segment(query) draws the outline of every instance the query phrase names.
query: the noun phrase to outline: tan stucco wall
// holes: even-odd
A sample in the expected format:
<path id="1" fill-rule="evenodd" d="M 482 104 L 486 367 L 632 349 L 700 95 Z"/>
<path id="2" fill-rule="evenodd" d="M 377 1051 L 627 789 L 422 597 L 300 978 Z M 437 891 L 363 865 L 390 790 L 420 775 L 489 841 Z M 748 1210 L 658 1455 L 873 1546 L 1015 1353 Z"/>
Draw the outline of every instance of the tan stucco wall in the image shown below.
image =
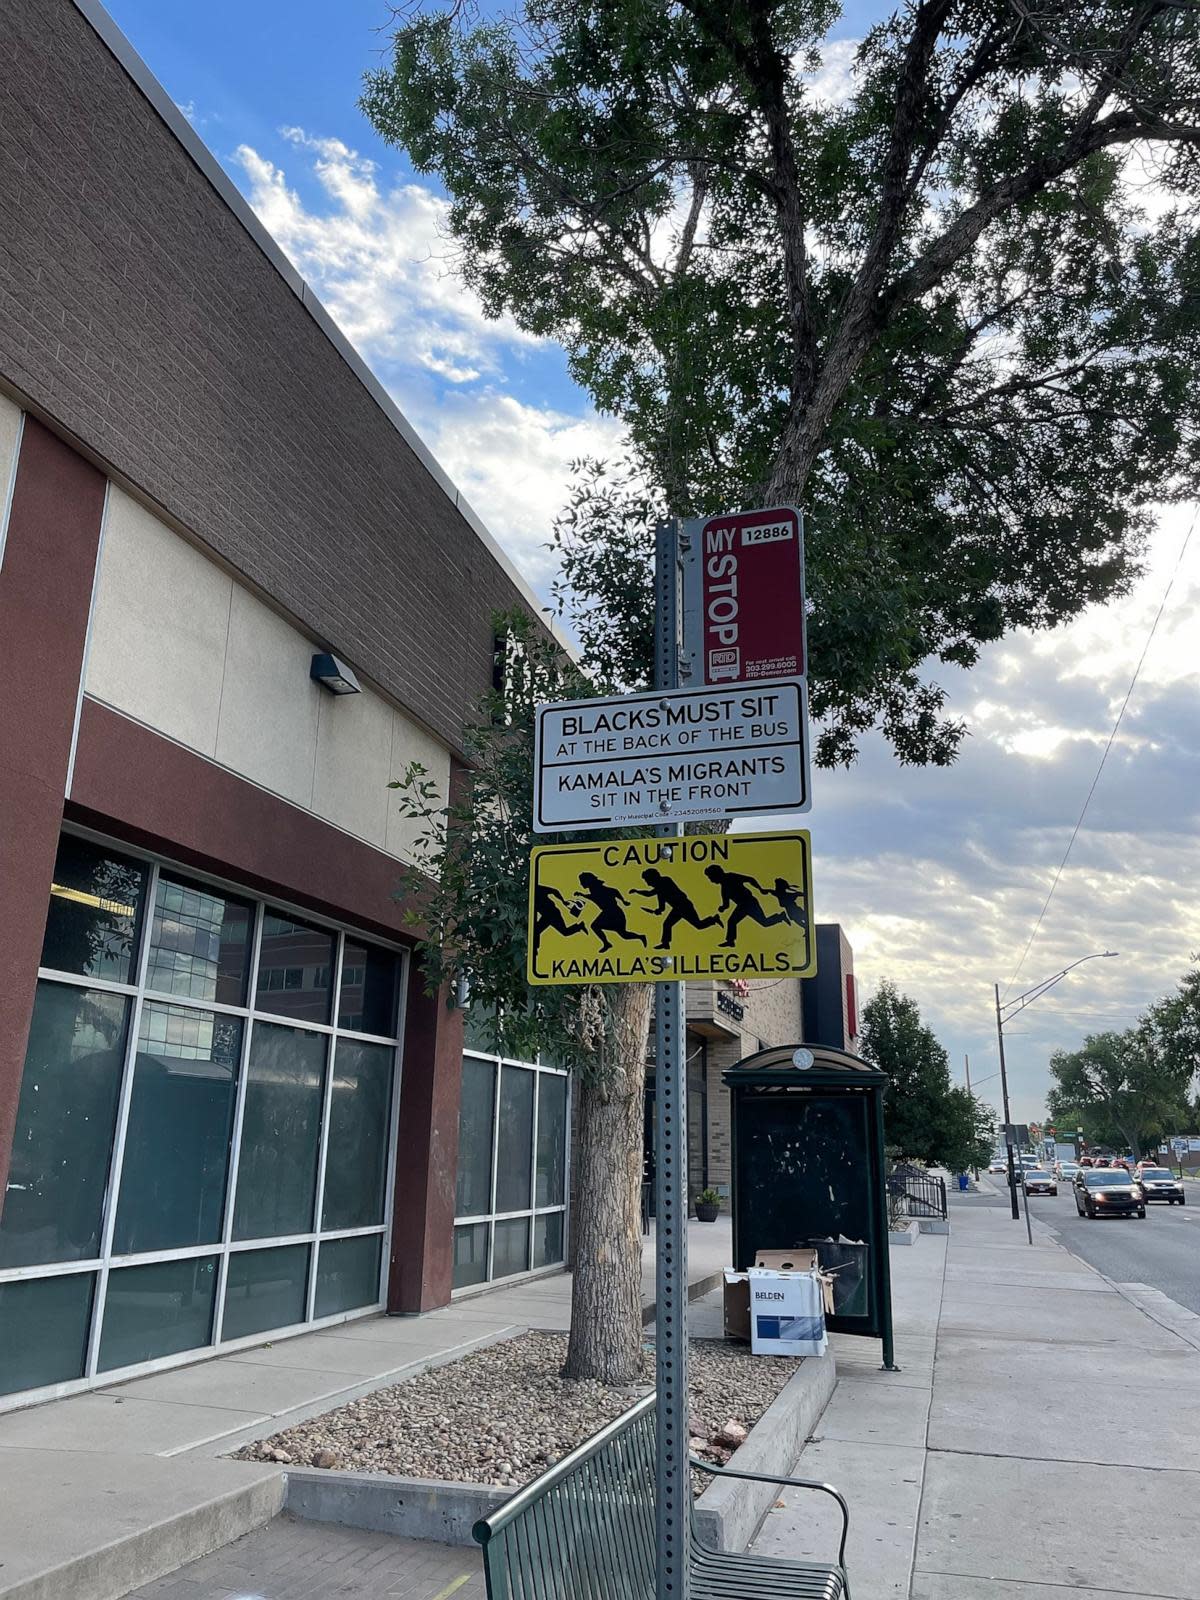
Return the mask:
<path id="1" fill-rule="evenodd" d="M 397 815 L 394 793 L 385 787 L 414 761 L 422 762 L 444 796 L 449 778 L 449 751 L 378 694 L 365 687 L 360 695 L 334 697 L 309 679 L 309 665 L 317 644 L 121 490 L 110 486 L 85 682 L 87 694 L 401 860 L 410 854 L 414 828 Z M 3 420 L 0 416 L 0 464 L 2 468 Z"/>

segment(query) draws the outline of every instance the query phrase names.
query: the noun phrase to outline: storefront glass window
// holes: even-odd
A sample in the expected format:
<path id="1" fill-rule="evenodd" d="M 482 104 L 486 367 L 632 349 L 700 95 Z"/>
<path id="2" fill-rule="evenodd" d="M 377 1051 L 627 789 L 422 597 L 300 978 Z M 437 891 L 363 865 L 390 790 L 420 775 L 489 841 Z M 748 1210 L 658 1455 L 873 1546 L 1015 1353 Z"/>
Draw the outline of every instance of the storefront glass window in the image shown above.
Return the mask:
<path id="1" fill-rule="evenodd" d="M 38 985 L 23 1076 L 8 1180 L 0 1228 L 0 1268 L 89 1259 L 99 1254 L 105 1195 L 125 1057 L 130 1001 L 126 996 L 43 981 Z"/>
<path id="2" fill-rule="evenodd" d="M 364 1235 L 321 1243 L 316 1292 L 316 1317 L 323 1317 L 354 1309 L 377 1298 L 379 1281 L 381 1237 L 377 1235 Z"/>
<path id="3" fill-rule="evenodd" d="M 329 1116 L 330 1124 L 322 1217 L 322 1230 L 359 1228 L 381 1223 L 384 1214 L 389 1112 L 393 1055 L 391 1048 L 342 1038 L 336 1045 Z"/>
<path id="4" fill-rule="evenodd" d="M 153 991 L 168 993 L 194 1000 L 237 1006 L 243 1005 L 252 917 L 251 906 L 212 889 L 163 876 L 159 877 L 150 942 L 146 987 Z"/>
<path id="5" fill-rule="evenodd" d="M 79 1379 L 83 1374 L 95 1279 L 93 1274 L 71 1275 L 0 1283 L 0 1395 Z"/>
<path id="6" fill-rule="evenodd" d="M 242 1251 L 231 1254 L 225 1296 L 223 1338 L 229 1340 L 298 1323 L 304 1321 L 310 1247 L 305 1244 L 271 1249 Z"/>
<path id="7" fill-rule="evenodd" d="M 42 958 L 43 968 L 122 983 L 131 981 L 136 938 L 147 877 L 145 865 L 64 834 L 57 853 Z"/>
<path id="8" fill-rule="evenodd" d="M 307 1233 L 312 1228 L 320 1139 L 328 1038 L 325 1034 L 259 1021 L 253 1029 L 241 1133 L 233 1234 L 236 1240 Z"/>
<path id="9" fill-rule="evenodd" d="M 217 1261 L 213 1255 L 124 1268 L 109 1273 L 99 1357 L 99 1371 L 108 1371 L 204 1346 L 210 1342 L 217 1280 Z"/>
<path id="10" fill-rule="evenodd" d="M 565 1077 L 544 1073 L 539 1075 L 538 1092 L 538 1132 L 536 1178 L 536 1205 L 542 1207 L 562 1204 L 564 1199 L 566 1135 L 567 1081 Z"/>
<path id="11" fill-rule="evenodd" d="M 378 1305 L 388 1217 L 404 959 L 384 947 L 75 836 L 64 836 L 58 857 L 0 1234 L 0 1396 L 56 1384 L 95 1383 L 104 1373 Z"/>
<path id="12" fill-rule="evenodd" d="M 339 997 L 339 1022 L 342 1029 L 388 1037 L 393 1036 L 397 1002 L 398 958 L 391 952 L 347 938 L 345 943 Z"/>
<path id="13" fill-rule="evenodd" d="M 464 1057 L 460 1112 L 452 1284 L 457 1289 L 558 1264 L 564 1259 L 568 1115 L 568 1080 L 565 1073 L 544 1064 L 509 1061 L 471 1048 Z M 479 1027 L 467 1027 L 467 1038 L 479 1037 Z"/>
<path id="14" fill-rule="evenodd" d="M 456 1184 L 456 1214 L 461 1216 L 482 1215 L 491 1212 L 492 1152 L 495 1118 L 495 1092 L 496 1066 L 494 1062 L 466 1055 L 463 1062 L 460 1108 L 458 1161 Z"/>
<path id="15" fill-rule="evenodd" d="M 221 1236 L 230 1144 L 243 1025 L 239 1017 L 147 1001 L 143 1006 L 119 1193 L 113 1248 L 120 1255 L 215 1243 Z"/>
<path id="16" fill-rule="evenodd" d="M 282 912 L 269 909 L 265 915 L 260 946 L 256 999 L 257 1009 L 272 1014 L 315 1023 L 328 1023 L 330 1017 L 335 941 L 329 931 L 299 921 Z"/>

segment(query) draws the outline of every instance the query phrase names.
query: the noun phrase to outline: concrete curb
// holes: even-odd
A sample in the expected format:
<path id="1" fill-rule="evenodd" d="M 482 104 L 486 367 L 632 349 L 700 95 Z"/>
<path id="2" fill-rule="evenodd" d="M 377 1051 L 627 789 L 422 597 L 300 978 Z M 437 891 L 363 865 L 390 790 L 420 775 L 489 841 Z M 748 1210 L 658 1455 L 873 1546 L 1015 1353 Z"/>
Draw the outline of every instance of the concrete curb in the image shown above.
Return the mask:
<path id="1" fill-rule="evenodd" d="M 0 1595 L 5 1600 L 116 1600 L 132 1591 L 220 1548 L 271 1521 L 284 1508 L 285 1490 L 283 1471 L 220 1495 L 108 1544 L 87 1551 L 58 1566 L 6 1587 L 0 1571 Z"/>
<path id="2" fill-rule="evenodd" d="M 462 1546 L 473 1544 L 471 1529 L 478 1519 L 488 1515 L 507 1499 L 511 1491 L 492 1485 L 290 1467 L 286 1473 L 286 1510 L 301 1518 L 409 1538 Z"/>
<path id="3" fill-rule="evenodd" d="M 748 1439 L 736 1452 L 730 1464 L 747 1471 L 792 1475 L 798 1458 L 830 1399 L 837 1381 L 833 1350 L 822 1356 L 806 1358 L 750 1432 Z M 716 1477 L 695 1504 L 696 1533 L 701 1544 L 712 1550 L 745 1551 L 780 1492 L 779 1485 Z"/>
<path id="4" fill-rule="evenodd" d="M 951 1230 L 949 1219 L 931 1218 L 921 1218 L 917 1220 L 920 1234 L 939 1235 L 949 1235 Z"/>
<path id="5" fill-rule="evenodd" d="M 702 1298 L 723 1285 L 724 1279 L 723 1270 L 689 1282 L 687 1299 L 689 1303 Z M 644 1327 L 652 1324 L 656 1318 L 656 1301 L 652 1300 L 643 1305 L 642 1320 Z"/>

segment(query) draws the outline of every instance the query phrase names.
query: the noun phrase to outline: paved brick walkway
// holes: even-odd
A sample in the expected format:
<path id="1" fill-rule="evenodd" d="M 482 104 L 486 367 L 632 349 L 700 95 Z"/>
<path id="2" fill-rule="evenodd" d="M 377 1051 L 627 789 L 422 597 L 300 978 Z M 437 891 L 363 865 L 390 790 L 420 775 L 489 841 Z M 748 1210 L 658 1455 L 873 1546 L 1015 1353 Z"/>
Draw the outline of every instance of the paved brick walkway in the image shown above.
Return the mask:
<path id="1" fill-rule="evenodd" d="M 478 1551 L 404 1539 L 330 1525 L 299 1521 L 284 1515 L 264 1527 L 162 1579 L 132 1591 L 127 1600 L 369 1600 L 483 1600 L 485 1591 Z"/>

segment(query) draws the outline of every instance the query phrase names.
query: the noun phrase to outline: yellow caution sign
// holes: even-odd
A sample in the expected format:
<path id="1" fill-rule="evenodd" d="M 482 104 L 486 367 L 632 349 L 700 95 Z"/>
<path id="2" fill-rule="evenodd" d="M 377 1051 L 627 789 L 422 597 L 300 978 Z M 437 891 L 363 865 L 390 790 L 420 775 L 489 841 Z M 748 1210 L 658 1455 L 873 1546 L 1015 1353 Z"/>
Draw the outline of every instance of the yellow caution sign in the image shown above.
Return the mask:
<path id="1" fill-rule="evenodd" d="M 812 902 L 810 833 L 803 830 L 764 834 L 726 834 L 534 847 L 531 854 L 527 980 L 533 985 L 671 981 L 702 978 L 810 976 L 816 971 Z"/>

